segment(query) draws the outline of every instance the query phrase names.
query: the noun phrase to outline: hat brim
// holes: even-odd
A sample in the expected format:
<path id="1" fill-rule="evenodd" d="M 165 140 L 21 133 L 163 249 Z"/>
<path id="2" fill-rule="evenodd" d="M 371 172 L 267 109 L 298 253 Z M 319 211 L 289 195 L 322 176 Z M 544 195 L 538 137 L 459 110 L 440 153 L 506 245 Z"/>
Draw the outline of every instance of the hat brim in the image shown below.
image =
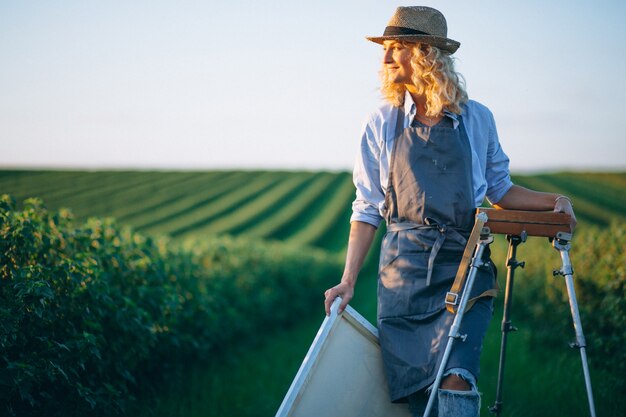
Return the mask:
<path id="1" fill-rule="evenodd" d="M 430 35 L 418 35 L 412 34 L 410 35 L 395 35 L 375 37 L 366 37 L 367 40 L 380 44 L 388 40 L 393 40 L 428 44 L 436 47 L 448 53 L 453 54 L 460 47 L 460 43 L 451 39 Z"/>

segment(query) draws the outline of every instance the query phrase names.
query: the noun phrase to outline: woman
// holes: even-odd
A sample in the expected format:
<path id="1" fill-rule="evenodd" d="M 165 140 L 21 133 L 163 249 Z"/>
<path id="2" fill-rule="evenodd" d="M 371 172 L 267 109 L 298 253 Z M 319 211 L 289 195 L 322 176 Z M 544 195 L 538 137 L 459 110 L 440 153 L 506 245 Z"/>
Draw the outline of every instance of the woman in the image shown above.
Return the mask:
<path id="1" fill-rule="evenodd" d="M 487 198 L 496 208 L 526 210 L 551 210 L 569 213 L 575 219 L 570 199 L 558 194 L 536 192 L 512 184 L 508 169 L 509 160 L 500 147 L 492 114 L 486 107 L 468 98 L 459 74 L 455 72 L 452 56 L 461 44 L 448 38 L 445 18 L 437 10 L 426 7 L 398 7 L 382 36 L 367 39 L 383 45 L 382 90 L 386 102 L 371 116 L 365 126 L 354 172 L 357 196 L 354 202 L 345 269 L 340 283 L 325 292 L 325 306 L 327 315 L 334 298 L 343 298 L 339 311 L 343 311 L 353 295 L 358 274 L 380 221 L 385 218 L 387 230 L 381 249 L 378 292 L 378 325 L 384 365 L 391 398 L 393 402 L 408 401 L 412 415 L 423 415 L 427 400 L 426 390 L 434 381 L 453 316 L 445 310 L 444 298 L 454 279 L 474 218 L 475 209 Z M 480 402 L 476 384 L 482 340 L 492 314 L 492 297 L 484 295 L 464 317 L 461 333 L 468 334 L 466 341 L 454 345 L 438 395 L 439 416 L 478 416 Z M 480 269 L 472 295 L 488 294 L 495 286 L 495 269 L 485 253 L 487 268 Z"/>

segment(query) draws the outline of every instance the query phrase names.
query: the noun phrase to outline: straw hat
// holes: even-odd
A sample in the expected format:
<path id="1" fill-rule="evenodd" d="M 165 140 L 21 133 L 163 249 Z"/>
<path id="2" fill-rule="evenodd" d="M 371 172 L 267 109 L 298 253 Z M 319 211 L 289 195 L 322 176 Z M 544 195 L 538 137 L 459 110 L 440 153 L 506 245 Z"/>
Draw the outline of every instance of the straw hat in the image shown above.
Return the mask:
<path id="1" fill-rule="evenodd" d="M 398 7 L 388 24 L 384 32 L 383 36 L 375 37 L 366 37 L 370 41 L 381 44 L 387 40 L 393 40 L 424 43 L 434 46 L 448 53 L 452 54 L 461 46 L 459 42 L 447 38 L 447 24 L 445 18 L 442 13 L 435 9 L 423 6 L 410 6 L 408 7 Z"/>

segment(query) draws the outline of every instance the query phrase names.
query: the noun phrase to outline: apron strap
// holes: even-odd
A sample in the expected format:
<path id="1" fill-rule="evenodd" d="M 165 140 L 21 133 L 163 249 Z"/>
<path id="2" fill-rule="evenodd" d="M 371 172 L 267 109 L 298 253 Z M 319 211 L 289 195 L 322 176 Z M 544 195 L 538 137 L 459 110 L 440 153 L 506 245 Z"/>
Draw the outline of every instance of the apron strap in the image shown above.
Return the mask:
<path id="1" fill-rule="evenodd" d="M 437 239 L 433 245 L 428 261 L 428 269 L 427 273 L 426 286 L 429 286 L 431 282 L 431 278 L 434 265 L 435 258 L 440 249 L 443 244 L 446 237 L 445 228 L 444 229 L 440 229 L 440 233 Z"/>
<path id="2" fill-rule="evenodd" d="M 401 135 L 405 128 L 404 127 L 404 120 L 405 116 L 404 111 L 404 106 L 401 106 L 397 108 L 397 114 L 395 130 L 395 135 L 394 140 L 395 140 Z"/>
<path id="3" fill-rule="evenodd" d="M 481 298 L 486 297 L 490 297 L 494 298 L 497 297 L 498 293 L 498 288 L 494 288 L 485 291 L 479 295 L 468 300 L 465 310 L 465 312 L 469 311 L 472 308 L 476 301 L 477 301 Z"/>
<path id="4" fill-rule="evenodd" d="M 389 201 L 391 194 L 389 193 L 394 193 L 393 188 L 393 175 L 395 164 L 395 159 L 396 149 L 398 145 L 399 139 L 404 130 L 404 120 L 405 116 L 404 111 L 404 106 L 396 107 L 396 116 L 395 133 L 394 133 L 392 149 L 389 161 L 389 172 L 387 184 L 387 191 L 384 198 L 384 217 L 388 225 L 391 223 L 393 215 L 390 209 L 391 206 Z M 396 208 L 392 209 L 396 211 Z"/>
<path id="5" fill-rule="evenodd" d="M 426 282 L 426 286 L 430 286 L 435 259 L 445 240 L 449 238 L 463 246 L 466 246 L 467 239 L 461 235 L 457 229 L 448 227 L 447 225 L 438 223 L 434 220 L 430 218 L 425 218 L 425 224 L 421 224 L 409 222 L 392 223 L 387 226 L 387 231 L 392 232 L 396 232 L 408 230 L 418 230 L 437 229 L 440 233 L 433 245 L 429 256 Z"/>
<path id="6" fill-rule="evenodd" d="M 457 304 L 459 300 L 459 295 L 464 288 L 468 270 L 482 233 L 483 227 L 487 220 L 487 217 L 477 212 L 474 225 L 466 244 L 461 262 L 460 263 L 454 282 L 450 290 L 446 295 L 445 302 L 447 310 L 451 313 L 456 313 L 457 308 Z M 471 299 L 468 310 L 473 304 Z"/>

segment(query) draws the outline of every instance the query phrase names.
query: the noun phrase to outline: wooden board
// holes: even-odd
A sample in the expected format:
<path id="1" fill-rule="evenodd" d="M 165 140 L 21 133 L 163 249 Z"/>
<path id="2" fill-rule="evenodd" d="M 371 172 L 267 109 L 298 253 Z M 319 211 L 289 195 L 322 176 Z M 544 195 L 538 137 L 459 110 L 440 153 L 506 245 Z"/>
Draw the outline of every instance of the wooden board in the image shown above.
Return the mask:
<path id="1" fill-rule="evenodd" d="M 338 297 L 332 305 L 330 316 L 325 318 L 301 366 L 276 415 L 278 417 L 309 417 L 330 416 L 353 417 L 410 417 L 407 404 L 392 404 L 389 398 L 386 381 L 384 375 L 377 329 L 349 306 L 341 315 L 336 315 L 340 301 Z"/>
<path id="2" fill-rule="evenodd" d="M 477 212 L 483 212 L 487 214 L 488 220 L 484 227 L 488 227 L 491 233 L 520 236 L 524 230 L 528 236 L 556 237 L 557 233 L 571 233 L 570 221 L 572 217 L 565 213 L 533 211 L 503 210 L 484 208 L 479 208 Z"/>

